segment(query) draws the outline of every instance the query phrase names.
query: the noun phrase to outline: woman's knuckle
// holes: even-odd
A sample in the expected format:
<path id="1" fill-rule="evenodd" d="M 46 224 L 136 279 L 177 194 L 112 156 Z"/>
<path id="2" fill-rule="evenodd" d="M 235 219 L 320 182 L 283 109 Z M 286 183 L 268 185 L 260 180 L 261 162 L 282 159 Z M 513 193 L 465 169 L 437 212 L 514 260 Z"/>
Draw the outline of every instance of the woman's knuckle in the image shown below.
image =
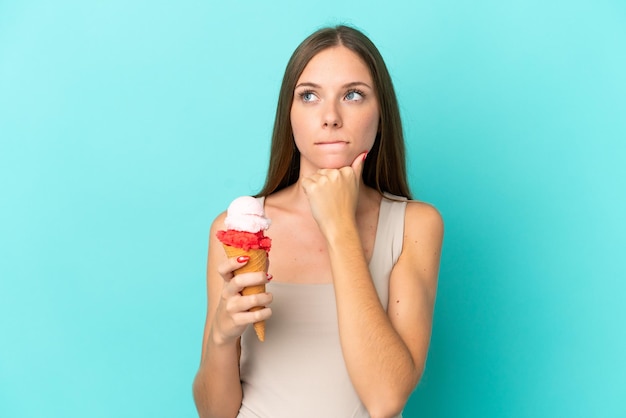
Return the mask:
<path id="1" fill-rule="evenodd" d="M 236 313 L 238 310 L 238 305 L 237 300 L 234 299 L 236 298 L 231 298 L 227 301 L 226 308 L 227 312 L 230 314 Z"/>
<path id="2" fill-rule="evenodd" d="M 257 322 L 264 319 L 263 316 L 263 311 L 261 310 L 256 310 L 258 311 L 254 311 L 252 314 L 254 322 Z"/>
<path id="3" fill-rule="evenodd" d="M 244 287 L 243 284 L 244 282 L 245 284 L 246 273 L 242 273 L 244 274 L 235 275 L 231 281 L 231 282 L 235 287 L 240 288 Z"/>

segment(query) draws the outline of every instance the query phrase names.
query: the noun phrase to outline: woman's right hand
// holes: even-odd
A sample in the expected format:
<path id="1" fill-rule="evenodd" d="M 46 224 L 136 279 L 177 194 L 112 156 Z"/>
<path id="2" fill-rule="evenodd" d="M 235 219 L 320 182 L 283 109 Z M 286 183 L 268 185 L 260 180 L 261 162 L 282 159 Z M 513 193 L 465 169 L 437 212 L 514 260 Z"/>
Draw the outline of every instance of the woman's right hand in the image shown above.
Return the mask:
<path id="1" fill-rule="evenodd" d="M 248 325 L 268 319 L 272 313 L 268 306 L 272 301 L 271 293 L 263 293 L 244 296 L 239 293 L 246 287 L 267 284 L 272 277 L 265 272 L 252 272 L 235 275 L 233 271 L 243 267 L 249 260 L 245 257 L 229 258 L 217 267 L 218 272 L 224 280 L 220 298 L 213 321 L 211 331 L 213 342 L 220 345 L 234 342 L 242 335 Z M 247 311 L 256 306 L 266 306 L 253 312 Z"/>

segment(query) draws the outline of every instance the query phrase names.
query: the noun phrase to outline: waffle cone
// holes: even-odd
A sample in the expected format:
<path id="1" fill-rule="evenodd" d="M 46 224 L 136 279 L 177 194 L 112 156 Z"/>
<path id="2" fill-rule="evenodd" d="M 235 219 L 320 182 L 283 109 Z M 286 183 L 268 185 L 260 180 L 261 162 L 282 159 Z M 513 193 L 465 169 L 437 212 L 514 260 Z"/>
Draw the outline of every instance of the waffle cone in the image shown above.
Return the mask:
<path id="1" fill-rule="evenodd" d="M 246 265 L 234 271 L 234 275 L 251 272 L 261 272 L 266 271 L 267 261 L 267 252 L 263 249 L 253 249 L 247 250 L 223 244 L 224 249 L 228 258 L 243 256 L 248 256 L 250 258 Z M 242 295 L 249 295 L 263 293 L 265 292 L 265 284 L 247 287 L 242 290 Z M 254 329 L 260 341 L 264 341 L 265 335 L 265 321 L 260 321 L 255 323 L 254 324 Z M 250 309 L 249 312 L 253 312 L 264 308 L 259 306 Z"/>

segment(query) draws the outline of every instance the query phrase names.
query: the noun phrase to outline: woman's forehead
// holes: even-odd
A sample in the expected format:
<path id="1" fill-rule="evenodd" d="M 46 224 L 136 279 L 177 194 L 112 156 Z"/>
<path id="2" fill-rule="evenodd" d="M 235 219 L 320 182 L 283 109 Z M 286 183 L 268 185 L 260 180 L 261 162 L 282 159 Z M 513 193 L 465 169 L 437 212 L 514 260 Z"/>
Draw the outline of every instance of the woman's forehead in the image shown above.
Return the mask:
<path id="1" fill-rule="evenodd" d="M 372 87 L 372 76 L 368 67 L 361 57 L 353 51 L 341 45 L 322 50 L 312 57 L 305 67 L 296 84 L 309 83 L 320 85 L 325 84 L 336 84 L 340 85 L 357 82 L 362 82 L 367 84 Z"/>

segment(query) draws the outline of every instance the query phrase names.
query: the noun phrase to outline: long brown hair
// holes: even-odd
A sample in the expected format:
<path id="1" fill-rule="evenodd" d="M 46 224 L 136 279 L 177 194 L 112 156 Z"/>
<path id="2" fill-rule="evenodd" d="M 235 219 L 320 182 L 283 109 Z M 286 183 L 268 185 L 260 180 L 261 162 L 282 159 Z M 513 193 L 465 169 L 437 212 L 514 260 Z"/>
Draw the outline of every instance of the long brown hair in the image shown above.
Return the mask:
<path id="1" fill-rule="evenodd" d="M 350 27 L 341 25 L 339 26 L 320 29 L 309 36 L 296 48 L 287 65 L 280 90 L 272 137 L 269 166 L 265 184 L 257 196 L 266 196 L 297 182 L 300 168 L 300 153 L 295 145 L 290 118 L 290 112 L 296 83 L 309 61 L 322 50 L 337 46 L 344 46 L 358 55 L 370 70 L 380 108 L 380 117 L 379 130 L 372 148 L 368 154 L 363 170 L 363 182 L 381 193 L 386 192 L 411 199 L 406 172 L 405 150 L 402 126 L 397 100 L 389 72 L 379 51 L 369 38 L 359 31 Z"/>

